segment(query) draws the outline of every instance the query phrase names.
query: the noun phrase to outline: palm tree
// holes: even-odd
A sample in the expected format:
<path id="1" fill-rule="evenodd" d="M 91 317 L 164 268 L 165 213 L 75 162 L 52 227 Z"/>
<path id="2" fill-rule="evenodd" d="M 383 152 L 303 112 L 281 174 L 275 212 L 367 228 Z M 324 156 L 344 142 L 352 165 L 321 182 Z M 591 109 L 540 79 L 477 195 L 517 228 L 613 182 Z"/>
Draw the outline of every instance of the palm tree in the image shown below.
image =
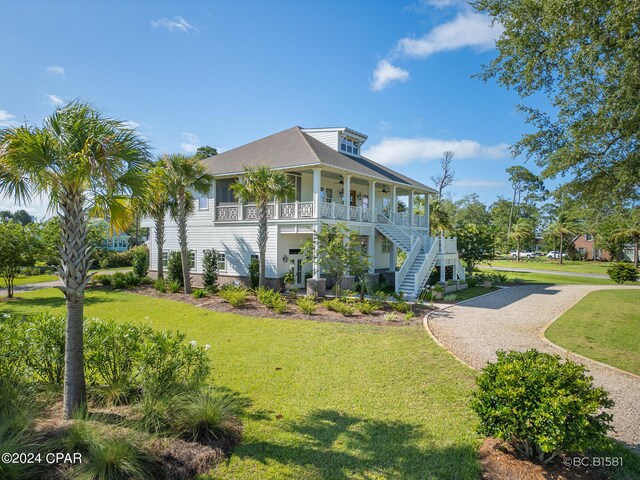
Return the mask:
<path id="1" fill-rule="evenodd" d="M 42 127 L 25 125 L 0 131 L 0 194 L 13 197 L 17 203 L 28 202 L 36 195 L 48 199 L 50 210 L 57 212 L 61 230 L 60 266 L 58 270 L 66 303 L 65 360 L 63 415 L 70 419 L 75 410 L 84 407 L 86 400 L 83 354 L 83 319 L 84 291 L 90 277 L 88 271 L 91 265 L 91 247 L 87 234 L 88 216 L 108 216 L 113 227 L 122 232 L 130 223 L 129 197 L 143 194 L 146 187 L 145 176 L 149 163 L 148 145 L 121 121 L 104 117 L 89 104 L 77 100 L 58 109 L 44 120 Z"/>
<path id="2" fill-rule="evenodd" d="M 181 250 L 182 268 L 184 280 L 184 292 L 190 294 L 191 290 L 189 256 L 187 233 L 187 218 L 193 212 L 195 199 L 194 192 L 202 194 L 208 194 L 212 187 L 214 178 L 211 174 L 207 173 L 205 165 L 199 158 L 178 154 L 172 154 L 163 156 L 163 162 L 166 167 L 165 175 L 168 180 L 168 188 L 170 203 L 170 212 L 173 218 L 177 222 L 178 228 L 179 241 Z"/>
<path id="3" fill-rule="evenodd" d="M 161 158 L 149 172 L 148 179 L 149 189 L 146 196 L 141 202 L 141 211 L 146 215 L 152 218 L 155 224 L 155 229 L 154 233 L 156 242 L 158 263 L 157 268 L 157 279 L 164 279 L 163 263 L 162 260 L 163 255 L 165 232 L 165 216 L 170 207 L 169 182 L 166 169 L 166 164 Z"/>
<path id="4" fill-rule="evenodd" d="M 521 244 L 526 242 L 530 240 L 534 237 L 534 226 L 531 220 L 524 218 L 520 218 L 514 225 L 512 230 L 509 234 L 509 238 L 516 242 L 517 261 L 520 261 L 520 249 Z"/>
<path id="5" fill-rule="evenodd" d="M 430 201 L 429 220 L 431 231 L 435 234 L 440 233 L 443 237 L 445 231 L 451 229 L 451 216 L 445 205 L 444 200 L 439 198 L 435 198 Z"/>
<path id="6" fill-rule="evenodd" d="M 575 221 L 571 218 L 565 212 L 561 212 L 558 216 L 557 221 L 548 226 L 548 231 L 550 235 L 560 240 L 559 263 L 563 264 L 563 256 L 564 238 L 570 235 L 574 235 L 579 228 Z"/>
<path id="7" fill-rule="evenodd" d="M 295 194 L 295 188 L 288 180 L 284 172 L 273 170 L 266 166 L 260 166 L 256 168 L 245 167 L 242 180 L 231 185 L 231 189 L 239 199 L 245 202 L 255 202 L 257 206 L 258 231 L 257 241 L 259 250 L 259 287 L 265 287 L 265 268 L 266 248 L 268 237 L 267 221 L 268 217 L 268 202 L 275 200 L 283 201 Z"/>
<path id="8" fill-rule="evenodd" d="M 640 223 L 636 217 L 635 222 L 630 223 L 614 232 L 611 236 L 611 240 L 621 242 L 632 241 L 634 246 L 633 260 L 635 268 L 638 268 L 639 260 L 640 228 Z"/>

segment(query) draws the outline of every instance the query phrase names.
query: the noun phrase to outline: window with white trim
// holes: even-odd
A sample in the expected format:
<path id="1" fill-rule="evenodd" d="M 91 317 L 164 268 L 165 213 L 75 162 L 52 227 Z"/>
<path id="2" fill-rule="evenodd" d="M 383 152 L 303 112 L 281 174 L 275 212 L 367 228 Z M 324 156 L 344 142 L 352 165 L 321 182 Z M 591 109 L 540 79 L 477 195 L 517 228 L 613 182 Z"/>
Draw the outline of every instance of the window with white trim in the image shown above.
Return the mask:
<path id="1" fill-rule="evenodd" d="M 162 263 L 163 267 L 167 267 L 169 251 L 165 250 L 162 253 Z"/>
<path id="2" fill-rule="evenodd" d="M 189 253 L 189 265 L 190 269 L 195 269 L 196 267 L 196 251 L 192 250 L 190 250 Z"/>
<path id="3" fill-rule="evenodd" d="M 391 249 L 391 242 L 388 238 L 384 238 L 382 242 L 382 253 L 390 253 Z"/>
<path id="4" fill-rule="evenodd" d="M 301 174 L 297 173 L 287 173 L 287 181 L 293 186 L 294 190 L 294 195 L 286 198 L 284 202 L 292 202 L 301 200 L 301 189 L 302 191 L 301 182 L 301 178 L 302 180 Z"/>
<path id="5" fill-rule="evenodd" d="M 351 139 L 345 138 L 341 138 L 340 150 L 343 152 L 348 154 L 359 155 L 359 143 Z"/>
<path id="6" fill-rule="evenodd" d="M 208 197 L 200 197 L 198 201 L 198 206 L 199 210 L 208 210 L 209 206 L 209 201 Z"/>
<path id="7" fill-rule="evenodd" d="M 226 257 L 226 253 L 224 253 L 218 252 L 218 259 L 217 263 L 218 267 L 218 271 L 226 271 L 227 267 Z"/>

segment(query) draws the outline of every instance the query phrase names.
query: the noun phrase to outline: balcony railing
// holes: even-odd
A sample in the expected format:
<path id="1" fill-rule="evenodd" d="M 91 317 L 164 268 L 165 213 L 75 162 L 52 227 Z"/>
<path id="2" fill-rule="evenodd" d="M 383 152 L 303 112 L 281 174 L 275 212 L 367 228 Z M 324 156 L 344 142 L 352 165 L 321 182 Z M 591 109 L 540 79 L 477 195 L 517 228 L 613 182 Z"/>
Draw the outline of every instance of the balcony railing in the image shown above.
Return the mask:
<path id="1" fill-rule="evenodd" d="M 334 203 L 320 203 L 319 212 L 314 211 L 314 202 L 296 202 L 272 203 L 267 204 L 267 219 L 304 219 L 317 218 L 319 213 L 319 218 L 347 221 L 362 222 L 374 222 L 370 209 L 359 206 L 350 206 Z M 216 206 L 216 221 L 236 221 L 240 220 L 238 204 L 224 204 Z M 426 216 L 415 215 L 411 216 L 412 224 L 409 223 L 410 215 L 406 212 L 393 214 L 396 222 L 402 225 L 414 227 L 426 227 L 428 223 Z M 255 221 L 258 217 L 258 209 L 256 204 L 243 204 L 242 209 L 242 220 Z"/>

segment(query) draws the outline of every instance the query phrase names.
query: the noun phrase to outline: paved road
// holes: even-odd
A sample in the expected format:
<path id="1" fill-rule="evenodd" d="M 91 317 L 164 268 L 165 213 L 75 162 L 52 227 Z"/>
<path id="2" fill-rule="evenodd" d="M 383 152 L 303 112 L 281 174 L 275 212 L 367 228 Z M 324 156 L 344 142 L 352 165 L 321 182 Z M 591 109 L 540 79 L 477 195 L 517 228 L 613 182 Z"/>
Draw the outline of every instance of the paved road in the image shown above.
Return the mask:
<path id="1" fill-rule="evenodd" d="M 516 268 L 496 266 L 494 267 L 485 265 L 481 265 L 480 268 L 485 269 L 505 271 L 513 272 L 528 273 L 537 273 L 555 275 L 565 276 L 584 277 L 588 278 L 609 279 L 609 276 L 605 274 L 588 273 L 568 272 L 563 272 L 552 270 L 542 270 L 536 269 Z"/>
<path id="2" fill-rule="evenodd" d="M 577 356 L 549 342 L 543 335 L 544 330 L 563 313 L 592 291 L 613 288 L 639 288 L 634 287 L 599 286 L 595 285 L 528 285 L 501 289 L 493 293 L 434 313 L 427 320 L 427 328 L 439 342 L 461 360 L 476 369 L 482 368 L 487 362 L 496 360 L 495 351 L 500 350 L 524 350 L 535 348 L 540 351 L 559 354 L 584 364 L 594 378 L 594 383 L 605 388 L 616 404 L 613 410 L 615 431 L 612 435 L 640 452 L 640 377 L 629 374 L 597 362 Z"/>

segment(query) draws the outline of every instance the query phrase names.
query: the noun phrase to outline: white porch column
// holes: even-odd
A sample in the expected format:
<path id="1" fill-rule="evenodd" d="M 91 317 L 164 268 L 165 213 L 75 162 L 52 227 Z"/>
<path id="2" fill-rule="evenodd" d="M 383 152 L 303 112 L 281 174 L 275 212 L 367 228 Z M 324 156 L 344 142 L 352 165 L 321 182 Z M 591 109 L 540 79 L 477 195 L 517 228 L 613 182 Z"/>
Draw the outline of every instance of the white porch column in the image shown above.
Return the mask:
<path id="1" fill-rule="evenodd" d="M 368 237 L 367 252 L 368 257 L 370 262 L 369 269 L 369 273 L 375 273 L 375 240 L 376 236 L 375 233 L 375 229 L 373 229 L 373 233 Z"/>
<path id="2" fill-rule="evenodd" d="M 375 196 L 376 181 L 369 181 L 369 216 L 370 222 L 374 223 L 377 221 L 376 214 L 376 194 Z M 374 232 L 374 234 L 372 238 L 376 237 Z"/>
<path id="3" fill-rule="evenodd" d="M 345 175 L 344 178 L 344 183 L 343 187 L 344 192 L 343 199 L 343 205 L 347 206 L 346 211 L 347 209 L 347 213 L 346 218 L 348 221 L 350 218 L 349 208 L 350 204 L 350 183 L 351 175 Z"/>
<path id="4" fill-rule="evenodd" d="M 427 230 L 427 234 L 429 237 L 430 233 L 430 198 L 429 194 L 424 194 L 425 208 L 425 214 L 426 218 L 425 219 Z"/>
<path id="5" fill-rule="evenodd" d="M 397 212 L 397 187 L 393 185 L 392 190 L 392 195 L 391 200 L 390 211 L 394 214 L 398 213 Z"/>
<path id="6" fill-rule="evenodd" d="M 440 235 L 440 252 L 441 256 L 440 267 L 441 265 L 440 274 L 440 281 L 441 283 L 445 283 L 446 279 L 445 256 L 446 251 L 445 244 L 445 239 L 444 235 Z"/>
<path id="7" fill-rule="evenodd" d="M 322 224 L 317 224 L 315 228 L 316 231 L 313 238 L 314 244 L 314 250 L 312 266 L 313 279 L 320 279 L 321 271 L 317 260 L 318 250 L 318 241 L 317 234 L 320 233 L 320 229 L 322 228 Z"/>
<path id="8" fill-rule="evenodd" d="M 397 261 L 397 246 L 392 241 L 391 245 L 389 257 L 389 270 L 394 272 L 396 271 Z"/>
<path id="9" fill-rule="evenodd" d="M 409 215 L 408 219 L 409 221 L 409 225 L 413 225 L 413 214 L 414 194 L 414 190 L 410 190 L 409 196 L 408 199 L 408 211 Z"/>
<path id="10" fill-rule="evenodd" d="M 313 198 L 312 196 L 313 203 L 313 218 L 320 218 L 320 204 L 321 182 L 321 168 L 313 168 Z"/>

